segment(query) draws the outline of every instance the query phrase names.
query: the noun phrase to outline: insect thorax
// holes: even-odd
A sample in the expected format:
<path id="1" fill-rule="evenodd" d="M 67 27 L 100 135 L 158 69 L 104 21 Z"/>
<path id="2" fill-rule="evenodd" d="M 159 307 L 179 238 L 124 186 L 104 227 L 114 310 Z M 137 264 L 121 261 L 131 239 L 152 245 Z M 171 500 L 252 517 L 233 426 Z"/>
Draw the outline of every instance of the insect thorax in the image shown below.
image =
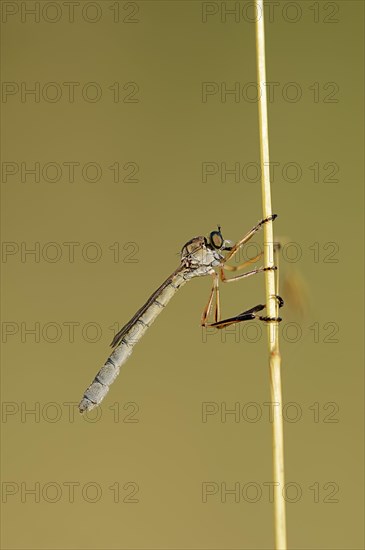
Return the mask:
<path id="1" fill-rule="evenodd" d="M 192 276 L 202 276 L 214 273 L 213 267 L 218 266 L 220 263 L 223 256 L 209 245 L 204 237 L 199 236 L 199 237 L 194 238 L 187 242 L 182 249 L 181 256 L 182 263 L 191 270 L 193 271 Z"/>

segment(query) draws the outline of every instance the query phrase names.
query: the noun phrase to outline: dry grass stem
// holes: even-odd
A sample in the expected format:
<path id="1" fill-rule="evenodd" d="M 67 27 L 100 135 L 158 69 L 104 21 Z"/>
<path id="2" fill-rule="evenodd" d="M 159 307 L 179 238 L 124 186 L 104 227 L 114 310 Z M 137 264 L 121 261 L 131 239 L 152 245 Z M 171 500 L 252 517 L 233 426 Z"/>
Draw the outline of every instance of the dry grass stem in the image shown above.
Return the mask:
<path id="1" fill-rule="evenodd" d="M 284 453 L 282 407 L 281 376 L 281 357 L 279 349 L 279 338 L 278 323 L 272 322 L 268 323 L 269 348 L 269 361 L 271 396 L 273 419 L 273 480 L 275 484 L 274 490 L 275 528 L 275 549 L 280 550 L 286 550 L 286 526 L 285 503 L 283 492 L 285 479 L 284 474 Z M 272 215 L 269 161 L 269 146 L 266 85 L 265 42 L 264 11 L 263 0 L 258 0 L 256 4 L 257 8 L 256 35 L 257 68 L 258 82 L 260 93 L 259 106 L 260 152 L 262 184 L 263 219 Z M 278 316 L 276 294 L 275 270 L 265 272 L 267 315 L 274 318 Z M 265 266 L 272 266 L 274 262 L 274 251 L 273 222 L 264 224 L 264 255 Z"/>

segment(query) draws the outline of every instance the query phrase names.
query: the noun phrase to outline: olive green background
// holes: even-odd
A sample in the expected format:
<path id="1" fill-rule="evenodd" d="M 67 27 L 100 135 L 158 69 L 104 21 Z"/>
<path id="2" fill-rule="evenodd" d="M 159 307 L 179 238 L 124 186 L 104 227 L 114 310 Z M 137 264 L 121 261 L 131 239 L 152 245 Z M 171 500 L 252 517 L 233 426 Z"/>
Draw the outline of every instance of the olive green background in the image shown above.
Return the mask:
<path id="1" fill-rule="evenodd" d="M 60 21 L 48 22 L 57 15 L 51 5 L 39 22 L 18 12 L 2 24 L 2 82 L 31 85 L 55 82 L 63 90 L 59 102 L 11 94 L 2 99 L 2 162 L 16 163 L 20 172 L 2 180 L 2 239 L 15 253 L 3 256 L 2 455 L 2 547 L 8 549 L 264 549 L 273 547 L 273 509 L 267 484 L 272 480 L 271 429 L 266 403 L 270 401 L 266 331 L 258 339 L 241 325 L 235 335 L 203 334 L 199 321 L 210 290 L 210 278 L 196 279 L 180 291 L 137 347 L 102 405 L 97 421 L 69 414 L 69 403 L 77 403 L 106 357 L 116 323 L 124 324 L 178 264 L 180 247 L 193 236 L 207 234 L 220 223 L 225 238 L 237 240 L 262 217 L 260 183 L 217 174 L 202 182 L 202 162 L 236 164 L 247 169 L 259 160 L 257 103 L 245 91 L 237 103 L 232 95 L 222 101 L 221 89 L 255 82 L 255 30 L 244 2 L 239 20 L 223 15 L 224 3 L 211 2 L 213 13 L 203 23 L 201 1 L 149 1 L 119 4 L 120 22 L 114 22 L 115 2 L 98 2 L 102 18 L 94 24 L 81 18 L 82 1 L 71 24 L 64 4 Z M 280 163 L 272 184 L 275 235 L 296 243 L 280 261 L 282 280 L 303 279 L 304 316 L 289 304 L 283 311 L 281 347 L 284 402 L 290 404 L 285 423 L 286 482 L 292 483 L 287 506 L 288 546 L 292 549 L 363 549 L 363 246 L 363 2 L 299 2 L 276 6 L 272 22 L 266 21 L 267 80 L 277 83 L 269 112 L 271 160 Z M 224 317 L 264 301 L 264 279 L 260 276 L 220 288 Z M 74 181 L 70 183 L 65 166 L 58 181 L 21 179 L 20 163 L 35 164 L 79 162 Z M 80 168 L 91 161 L 102 168 L 101 178 L 93 183 L 84 179 Z M 98 82 L 103 96 L 93 103 L 79 92 L 87 82 Z M 203 82 L 215 82 L 218 92 L 202 101 Z M 40 246 L 39 262 L 15 250 Z M 224 482 L 229 490 L 239 482 L 240 500 L 221 494 Z M 202 500 L 203 482 L 212 482 L 219 492 Z M 243 416 L 221 418 L 222 408 L 232 409 L 238 403 Z M 302 171 L 299 181 L 293 182 L 286 163 L 295 163 Z M 136 181 L 122 181 L 131 170 L 129 161 L 139 165 Z M 132 88 L 127 82 L 138 83 L 137 102 L 124 101 Z M 70 103 L 64 82 L 77 82 L 74 101 Z M 217 412 L 202 420 L 202 403 L 210 402 Z M 114 102 L 110 85 L 119 81 L 122 101 Z M 110 166 L 119 162 L 122 180 L 114 183 Z M 75 242 L 75 260 L 70 262 L 65 243 Z M 90 262 L 94 250 L 88 243 L 96 242 L 102 258 Z M 39 483 L 40 498 L 24 493 Z M 39 338 L 25 333 L 39 322 Z M 72 343 L 66 323 L 77 323 Z M 119 262 L 113 257 L 113 243 L 119 243 Z M 292 101 L 293 89 L 302 91 L 300 100 Z M 113 487 L 120 487 L 119 503 L 114 501 Z M 66 487 L 76 483 L 73 502 Z M 310 166 L 319 163 L 319 182 Z M 86 17 L 95 18 L 92 6 Z M 62 256 L 51 261 L 57 249 Z"/>

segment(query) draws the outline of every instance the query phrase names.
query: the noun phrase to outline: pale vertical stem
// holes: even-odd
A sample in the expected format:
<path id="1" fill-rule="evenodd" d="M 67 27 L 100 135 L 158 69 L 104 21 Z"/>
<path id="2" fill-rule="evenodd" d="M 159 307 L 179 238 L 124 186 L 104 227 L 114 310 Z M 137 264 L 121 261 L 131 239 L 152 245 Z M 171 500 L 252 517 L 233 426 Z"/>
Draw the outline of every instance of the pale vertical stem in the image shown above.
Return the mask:
<path id="1" fill-rule="evenodd" d="M 279 338 L 278 323 L 272 321 L 268 326 L 269 348 L 269 362 L 271 397 L 273 416 L 273 468 L 275 524 L 275 546 L 277 550 L 286 550 L 286 527 L 285 504 L 283 491 L 285 482 L 284 471 L 284 450 L 282 410 L 281 373 L 281 358 L 279 348 Z M 262 182 L 262 193 L 263 219 L 272 215 L 271 197 L 267 106 L 265 52 L 265 37 L 263 0 L 257 0 L 256 33 L 256 45 L 258 88 L 260 96 L 259 103 L 260 151 Z M 265 278 L 267 313 L 269 317 L 277 317 L 277 309 L 275 275 L 275 270 L 265 271 Z M 264 223 L 264 259 L 266 267 L 273 265 L 274 255 L 273 222 Z"/>

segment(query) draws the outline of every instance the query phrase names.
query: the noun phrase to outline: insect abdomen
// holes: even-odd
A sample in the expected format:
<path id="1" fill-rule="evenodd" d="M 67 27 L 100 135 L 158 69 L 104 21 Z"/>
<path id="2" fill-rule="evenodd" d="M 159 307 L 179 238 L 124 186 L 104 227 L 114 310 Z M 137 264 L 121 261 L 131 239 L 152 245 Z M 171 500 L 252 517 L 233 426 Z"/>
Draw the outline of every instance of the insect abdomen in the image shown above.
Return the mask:
<path id="1" fill-rule="evenodd" d="M 169 284 L 164 287 L 145 311 L 138 318 L 126 333 L 123 335 L 122 340 L 117 346 L 99 371 L 91 384 L 86 390 L 82 399 L 79 405 L 79 409 L 81 413 L 92 409 L 96 406 L 100 404 L 109 390 L 110 385 L 114 382 L 120 371 L 120 367 L 125 363 L 131 354 L 134 346 L 140 339 L 159 314 L 177 291 L 186 281 L 180 273 L 173 277 Z"/>
<path id="2" fill-rule="evenodd" d="M 99 371 L 91 384 L 86 390 L 82 399 L 79 405 L 79 409 L 81 413 L 91 409 L 100 404 L 109 390 L 110 385 L 114 382 L 120 371 L 120 367 L 124 364 L 131 354 L 134 348 L 122 341 L 116 348 Z"/>

